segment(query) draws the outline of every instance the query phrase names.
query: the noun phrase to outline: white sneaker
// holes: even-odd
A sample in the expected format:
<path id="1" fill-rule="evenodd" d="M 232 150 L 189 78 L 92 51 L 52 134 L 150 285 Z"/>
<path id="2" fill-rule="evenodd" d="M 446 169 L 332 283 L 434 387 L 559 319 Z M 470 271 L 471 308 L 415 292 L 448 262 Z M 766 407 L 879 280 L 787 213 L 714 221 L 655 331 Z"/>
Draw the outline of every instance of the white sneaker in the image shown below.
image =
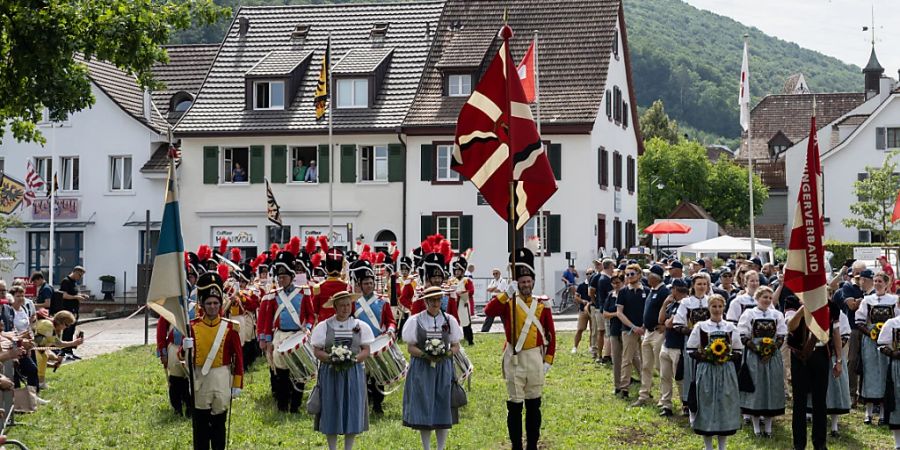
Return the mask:
<path id="1" fill-rule="evenodd" d="M 46 400 L 41 398 L 37 396 L 34 396 L 35 400 L 38 405 L 46 405 L 52 402 L 48 401 L 50 400 Z"/>
<path id="2" fill-rule="evenodd" d="M 41 389 L 49 389 L 50 387 L 48 383 L 44 382 L 43 382 L 39 385 Z"/>
<path id="3" fill-rule="evenodd" d="M 573 347 L 570 352 L 572 354 L 576 354 L 577 352 L 577 348 L 575 347 Z"/>

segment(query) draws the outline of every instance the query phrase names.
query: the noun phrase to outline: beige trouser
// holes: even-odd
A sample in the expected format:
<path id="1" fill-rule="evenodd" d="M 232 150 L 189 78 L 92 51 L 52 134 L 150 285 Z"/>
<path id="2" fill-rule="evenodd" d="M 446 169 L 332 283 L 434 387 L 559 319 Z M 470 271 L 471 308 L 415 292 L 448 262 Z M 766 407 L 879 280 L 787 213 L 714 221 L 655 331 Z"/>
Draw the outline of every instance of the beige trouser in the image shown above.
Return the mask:
<path id="1" fill-rule="evenodd" d="M 622 348 L 622 364 L 620 376 L 620 389 L 626 389 L 629 387 L 633 370 L 641 368 L 640 357 L 641 337 L 634 333 L 628 333 L 623 331 L 621 336 Z"/>
<path id="2" fill-rule="evenodd" d="M 515 356 L 517 360 L 514 365 L 511 345 L 507 345 L 503 355 L 502 370 L 506 383 L 509 401 L 520 403 L 528 399 L 540 398 L 542 394 L 542 388 L 544 383 L 543 360 L 542 347 L 537 347 L 521 351 Z"/>
<path id="3" fill-rule="evenodd" d="M 648 400 L 650 397 L 653 381 L 654 370 L 659 367 L 659 356 L 664 340 L 664 334 L 657 331 L 651 331 L 643 336 L 641 343 L 641 385 L 639 393 L 639 399 Z"/>
<path id="4" fill-rule="evenodd" d="M 784 387 L 786 396 L 791 394 L 791 351 L 789 346 L 785 342 L 780 349 L 784 369 L 783 370 Z"/>
<path id="5" fill-rule="evenodd" d="M 194 384 L 195 394 L 195 408 L 204 410 L 209 409 L 213 415 L 220 414 L 228 410 L 229 405 L 231 398 L 231 387 L 232 377 L 230 369 L 227 365 L 214 368 L 211 368 L 207 375 L 201 375 L 201 367 L 195 367 L 195 380 Z"/>
<path id="6" fill-rule="evenodd" d="M 591 336 L 590 343 L 592 354 L 599 358 L 602 347 L 603 334 L 605 330 L 603 323 L 602 313 L 596 308 L 590 307 L 590 330 Z"/>
<path id="7" fill-rule="evenodd" d="M 681 349 L 674 349 L 662 347 L 659 354 L 660 370 L 660 398 L 658 406 L 672 410 L 673 406 L 672 400 L 673 394 L 673 384 L 677 384 L 678 394 L 678 398 L 681 398 L 681 383 L 675 383 L 674 379 L 681 353 Z"/>
<path id="8" fill-rule="evenodd" d="M 248 312 L 231 318 L 238 323 L 239 336 L 242 344 L 244 344 L 252 340 L 256 335 L 255 324 L 255 319 L 252 314 Z"/>
<path id="9" fill-rule="evenodd" d="M 167 345 L 167 367 L 166 367 L 168 375 L 178 377 L 185 378 L 188 376 L 186 368 L 184 364 L 177 358 L 179 347 L 173 343 Z"/>

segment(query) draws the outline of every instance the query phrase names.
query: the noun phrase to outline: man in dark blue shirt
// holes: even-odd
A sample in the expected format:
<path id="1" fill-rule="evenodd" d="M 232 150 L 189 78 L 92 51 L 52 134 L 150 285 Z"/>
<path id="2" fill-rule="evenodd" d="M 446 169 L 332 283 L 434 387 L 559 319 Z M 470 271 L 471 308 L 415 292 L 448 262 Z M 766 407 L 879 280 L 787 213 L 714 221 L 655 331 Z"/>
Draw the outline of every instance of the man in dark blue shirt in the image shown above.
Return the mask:
<path id="1" fill-rule="evenodd" d="M 640 352 L 641 339 L 646 333 L 644 326 L 644 311 L 649 291 L 642 283 L 642 270 L 638 264 L 629 264 L 625 270 L 625 277 L 626 287 L 620 290 L 617 301 L 617 316 L 622 323 L 622 365 L 619 384 L 620 392 L 624 390 L 623 398 L 627 398 L 627 390 L 631 380 L 631 373 L 634 368 L 633 363 L 639 356 Z"/>
<path id="2" fill-rule="evenodd" d="M 663 282 L 664 270 L 660 265 L 653 265 L 650 269 L 647 277 L 649 292 L 643 313 L 643 326 L 646 332 L 641 340 L 641 386 L 638 399 L 631 406 L 642 406 L 650 400 L 653 380 L 654 371 L 659 362 L 659 356 L 664 340 L 664 325 L 659 323 L 659 314 L 664 300 L 668 297 L 670 292 Z"/>
<path id="3" fill-rule="evenodd" d="M 673 328 L 672 321 L 680 305 L 680 301 L 688 296 L 688 286 L 682 279 L 675 279 L 670 287 L 671 291 L 671 296 L 665 299 L 661 309 L 664 313 L 665 324 L 665 335 L 663 347 L 660 353 L 660 400 L 658 405 L 662 408 L 660 416 L 673 416 L 673 385 L 677 377 L 679 363 L 681 362 L 681 354 L 684 344 L 685 336 Z"/>
<path id="4" fill-rule="evenodd" d="M 606 325 L 606 337 L 610 343 L 610 353 L 613 370 L 613 381 L 615 387 L 614 394 L 628 396 L 627 386 L 624 391 L 619 388 L 619 380 L 621 376 L 622 349 L 621 342 L 621 335 L 622 325 L 617 315 L 617 305 L 618 293 L 623 284 L 623 279 L 621 275 L 617 274 L 610 278 L 612 287 L 604 302 L 603 311 L 603 316 L 608 322 Z"/>
<path id="5" fill-rule="evenodd" d="M 53 288 L 46 283 L 42 272 L 37 271 L 32 274 L 30 279 L 36 288 L 36 296 L 34 302 L 35 309 L 45 308 L 49 310 L 51 306 L 51 303 L 54 292 Z"/>
<path id="6" fill-rule="evenodd" d="M 588 294 L 592 301 L 594 306 L 599 310 L 603 310 L 609 294 L 613 289 L 611 278 L 614 272 L 615 264 L 614 260 L 608 258 L 601 260 L 594 260 L 595 269 L 599 271 L 591 280 Z M 613 363 L 610 354 L 610 344 L 605 343 L 605 337 L 609 336 L 607 328 L 609 319 L 604 317 L 604 320 L 599 322 L 597 333 L 596 346 L 601 357 L 601 362 L 607 364 Z M 615 308 L 613 304 L 613 309 L 608 312 L 615 313 Z"/>
<path id="7" fill-rule="evenodd" d="M 584 332 L 587 328 L 590 321 L 590 310 L 588 306 L 592 303 L 588 294 L 589 290 L 589 283 L 593 274 L 593 270 L 589 268 L 586 272 L 586 276 L 583 282 L 578 284 L 575 290 L 575 302 L 579 309 L 576 333 L 571 351 L 572 355 L 576 353 Z M 593 354 L 595 351 L 593 341 L 590 344 Z"/>

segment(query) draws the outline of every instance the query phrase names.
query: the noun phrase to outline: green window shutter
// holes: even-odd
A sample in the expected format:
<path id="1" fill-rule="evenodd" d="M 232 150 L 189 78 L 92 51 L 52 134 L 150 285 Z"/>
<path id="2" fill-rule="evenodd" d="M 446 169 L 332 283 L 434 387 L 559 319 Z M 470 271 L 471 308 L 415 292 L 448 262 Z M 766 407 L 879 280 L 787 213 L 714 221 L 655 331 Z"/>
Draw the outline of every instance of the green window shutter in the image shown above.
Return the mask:
<path id="1" fill-rule="evenodd" d="M 355 144 L 346 144 L 340 146 L 341 151 L 340 178 L 342 183 L 356 183 L 356 150 L 357 148 Z"/>
<path id="2" fill-rule="evenodd" d="M 886 128 L 882 127 L 878 127 L 876 130 L 876 149 L 881 150 L 886 149 Z"/>
<path id="3" fill-rule="evenodd" d="M 319 159 L 317 163 L 318 169 L 318 181 L 321 183 L 325 183 L 330 182 L 330 169 L 329 146 L 326 144 L 322 144 L 318 146 L 318 151 Z"/>
<path id="4" fill-rule="evenodd" d="M 405 181 L 405 167 L 406 169 L 405 161 L 404 148 L 402 144 L 388 144 L 388 182 L 400 182 Z"/>
<path id="5" fill-rule="evenodd" d="M 421 156 L 420 160 L 421 166 L 421 181 L 432 181 L 433 177 L 432 170 L 434 163 L 435 146 L 430 144 L 423 144 L 421 147 Z"/>
<path id="6" fill-rule="evenodd" d="M 473 247 L 473 215 L 462 215 L 460 218 L 460 245 L 459 252 L 462 253 Z"/>
<path id="7" fill-rule="evenodd" d="M 271 158 L 271 183 L 285 183 L 287 180 L 287 146 L 283 145 L 273 145 L 271 148 L 272 157 Z"/>
<path id="8" fill-rule="evenodd" d="M 434 221 L 432 216 L 427 216 L 423 215 L 421 218 L 421 240 L 424 241 L 429 235 L 433 234 Z"/>
<path id="9" fill-rule="evenodd" d="M 264 146 L 258 145 L 260 146 L 250 146 L 250 170 L 249 179 L 251 183 L 262 183 L 264 180 Z"/>
<path id="10" fill-rule="evenodd" d="M 554 176 L 556 180 L 561 180 L 561 144 L 553 144 L 551 143 L 547 149 L 548 157 Z"/>
<path id="11" fill-rule="evenodd" d="M 556 253 L 560 252 L 561 244 L 561 215 L 548 215 L 547 234 L 547 248 L 550 253 Z"/>
<path id="12" fill-rule="evenodd" d="M 216 146 L 204 146 L 203 181 L 204 184 L 218 184 L 219 178 L 219 148 Z"/>

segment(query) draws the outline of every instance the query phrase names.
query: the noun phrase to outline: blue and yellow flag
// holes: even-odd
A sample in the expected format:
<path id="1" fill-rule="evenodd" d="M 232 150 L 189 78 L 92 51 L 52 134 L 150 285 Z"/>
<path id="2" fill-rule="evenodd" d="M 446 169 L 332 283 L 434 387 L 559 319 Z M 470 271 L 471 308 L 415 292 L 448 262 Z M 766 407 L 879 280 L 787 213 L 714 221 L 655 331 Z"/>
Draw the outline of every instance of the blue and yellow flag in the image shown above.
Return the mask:
<path id="1" fill-rule="evenodd" d="M 185 333 L 186 327 L 186 318 L 184 302 L 187 297 L 185 290 L 184 247 L 180 221 L 180 217 L 177 182 L 174 159 L 170 158 L 169 163 L 165 203 L 157 251 L 153 264 L 153 270 L 146 305 L 176 327 L 180 333 Z"/>
<path id="2" fill-rule="evenodd" d="M 325 54 L 323 58 L 315 95 L 316 119 L 319 120 L 325 115 L 329 94 L 328 89 L 330 70 L 330 36 L 329 36 L 326 47 Z"/>

